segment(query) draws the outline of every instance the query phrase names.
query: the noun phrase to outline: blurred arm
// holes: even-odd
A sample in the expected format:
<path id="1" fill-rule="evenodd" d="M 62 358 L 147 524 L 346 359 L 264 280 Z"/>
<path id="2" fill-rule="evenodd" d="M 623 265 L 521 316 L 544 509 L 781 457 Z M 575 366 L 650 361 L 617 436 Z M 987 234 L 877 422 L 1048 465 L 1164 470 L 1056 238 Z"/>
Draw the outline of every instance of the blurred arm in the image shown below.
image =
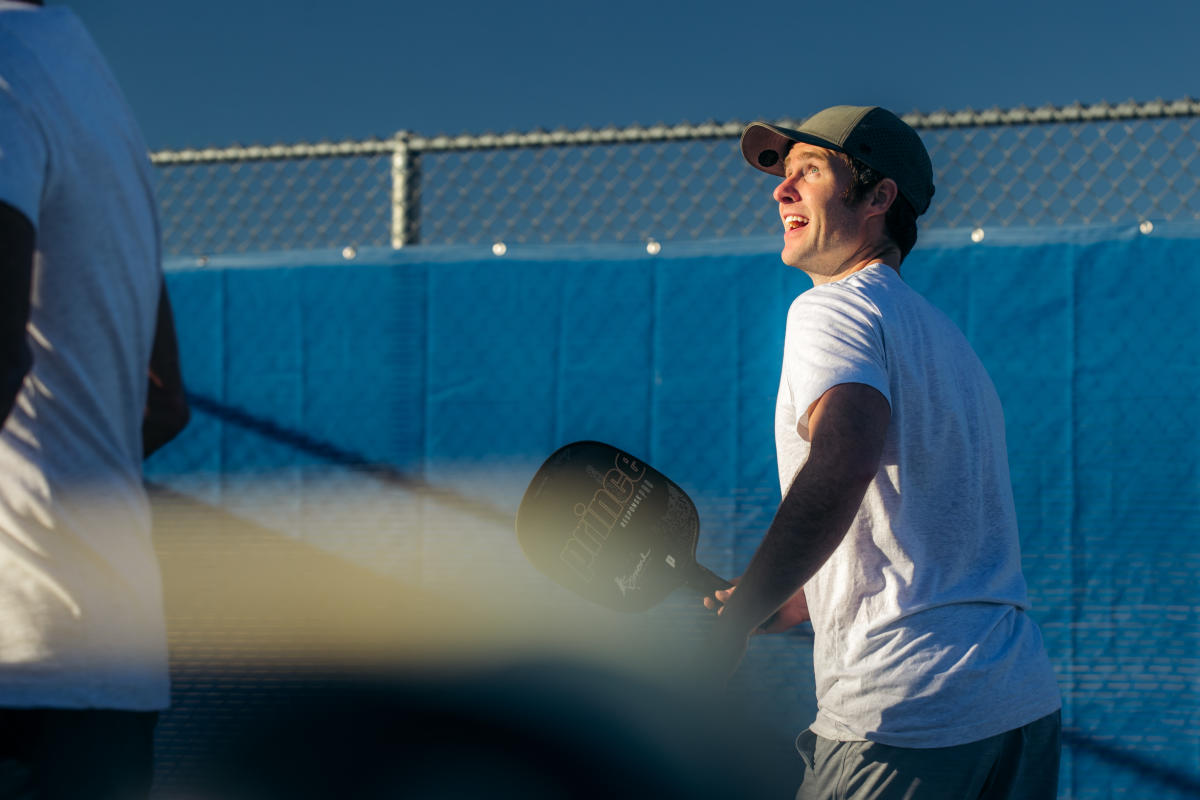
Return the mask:
<path id="1" fill-rule="evenodd" d="M 143 457 L 147 457 L 177 436 L 189 422 L 190 415 L 181 375 L 173 315 L 164 281 L 161 286 L 157 312 L 157 319 L 149 369 L 149 382 L 142 428 L 143 442 Z"/>
<path id="2" fill-rule="evenodd" d="M 0 426 L 7 419 L 26 375 L 32 367 L 32 352 L 28 343 L 26 329 L 30 314 L 30 296 L 36 238 L 35 228 L 25 214 L 0 200 Z"/>

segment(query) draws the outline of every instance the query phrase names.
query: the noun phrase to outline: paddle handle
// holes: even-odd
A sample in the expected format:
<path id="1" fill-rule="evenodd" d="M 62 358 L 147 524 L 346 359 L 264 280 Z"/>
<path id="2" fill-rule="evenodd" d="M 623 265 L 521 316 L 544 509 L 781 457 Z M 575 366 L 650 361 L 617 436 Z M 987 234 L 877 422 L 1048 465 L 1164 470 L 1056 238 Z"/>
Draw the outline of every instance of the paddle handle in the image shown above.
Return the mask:
<path id="1" fill-rule="evenodd" d="M 694 570 L 690 571 L 685 581 L 687 585 L 705 595 L 710 595 L 717 591 L 730 588 L 733 584 L 697 562 Z"/>

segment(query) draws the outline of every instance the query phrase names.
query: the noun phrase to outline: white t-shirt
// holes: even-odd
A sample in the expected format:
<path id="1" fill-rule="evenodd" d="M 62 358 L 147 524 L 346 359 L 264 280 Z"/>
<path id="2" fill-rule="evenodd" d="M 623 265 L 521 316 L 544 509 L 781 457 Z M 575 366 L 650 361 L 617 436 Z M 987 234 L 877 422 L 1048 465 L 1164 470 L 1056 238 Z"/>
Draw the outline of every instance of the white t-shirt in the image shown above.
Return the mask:
<path id="1" fill-rule="evenodd" d="M 34 362 L 0 435 L 0 707 L 162 709 L 168 702 L 165 632 L 159 572 L 151 540 L 149 511 L 141 476 L 141 423 L 161 279 L 159 231 L 146 145 L 104 59 L 76 17 L 64 7 L 44 9 L 0 0 L 0 199 L 22 211 L 38 230 L 28 337 Z"/>
<path id="2" fill-rule="evenodd" d="M 873 265 L 837 282 L 816 287 L 798 296 L 789 310 L 781 384 L 777 402 L 776 437 L 781 486 L 785 492 L 808 456 L 807 409 L 830 388 L 845 383 L 861 383 L 879 390 L 891 405 L 891 418 L 880 467 L 843 542 L 805 587 L 815 632 L 814 659 L 818 712 L 812 731 L 834 740 L 869 740 L 895 746 L 929 748 L 963 744 L 1019 727 L 1060 708 L 1060 694 L 1036 624 L 1029 617 L 1007 458 L 1002 408 L 990 377 L 958 328 L 885 265 Z"/>

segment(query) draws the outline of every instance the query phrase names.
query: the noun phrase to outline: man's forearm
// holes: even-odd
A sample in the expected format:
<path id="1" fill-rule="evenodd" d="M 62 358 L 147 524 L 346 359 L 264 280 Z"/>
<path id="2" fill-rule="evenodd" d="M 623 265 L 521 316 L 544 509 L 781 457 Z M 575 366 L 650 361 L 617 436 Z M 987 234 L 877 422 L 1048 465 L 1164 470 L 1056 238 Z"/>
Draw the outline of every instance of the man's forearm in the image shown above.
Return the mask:
<path id="1" fill-rule="evenodd" d="M 811 445 L 808 458 L 786 493 L 769 528 L 722 616 L 730 631 L 749 633 L 771 615 L 816 573 L 842 541 L 858 510 L 866 491 L 878 471 L 890 418 L 890 404 L 879 391 L 866 385 L 850 383 L 831 387 L 809 410 Z"/>
<path id="2" fill-rule="evenodd" d="M 751 562 L 722 614 L 722 622 L 740 631 L 751 632 L 801 588 L 821 567 L 843 539 L 859 507 L 869 481 L 843 482 L 819 471 L 819 465 L 809 464 L 799 472 L 778 510 Z"/>

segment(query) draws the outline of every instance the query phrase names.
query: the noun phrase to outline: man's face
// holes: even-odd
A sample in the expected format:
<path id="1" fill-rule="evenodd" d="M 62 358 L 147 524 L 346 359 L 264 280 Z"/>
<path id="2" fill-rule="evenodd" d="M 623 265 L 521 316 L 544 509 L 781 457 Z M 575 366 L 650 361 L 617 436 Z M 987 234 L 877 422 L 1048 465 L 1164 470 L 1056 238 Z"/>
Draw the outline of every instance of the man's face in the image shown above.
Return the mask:
<path id="1" fill-rule="evenodd" d="M 802 269 L 819 283 L 821 277 L 832 279 L 838 276 L 859 257 L 868 241 L 862 204 L 853 207 L 842 200 L 852 179 L 848 165 L 831 150 L 798 142 L 791 147 L 785 160 L 785 177 L 773 193 L 785 229 L 782 259 L 785 263 Z"/>

